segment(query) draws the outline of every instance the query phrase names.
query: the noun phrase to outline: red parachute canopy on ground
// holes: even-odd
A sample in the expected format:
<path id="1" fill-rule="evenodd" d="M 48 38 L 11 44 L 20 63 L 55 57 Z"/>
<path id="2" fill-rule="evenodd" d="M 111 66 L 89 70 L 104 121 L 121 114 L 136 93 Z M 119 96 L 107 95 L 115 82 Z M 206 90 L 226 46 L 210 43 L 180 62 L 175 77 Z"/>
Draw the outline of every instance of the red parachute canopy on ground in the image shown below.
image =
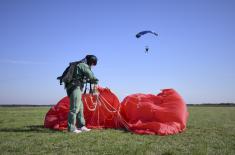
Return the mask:
<path id="1" fill-rule="evenodd" d="M 86 122 L 86 126 L 90 128 L 116 128 L 118 127 L 118 123 L 117 114 L 120 104 L 119 100 L 118 99 L 109 89 L 105 88 L 99 88 L 99 96 L 98 101 L 95 96 L 88 94 L 83 94 L 82 98 L 84 105 L 84 115 Z M 67 129 L 67 123 L 69 108 L 69 96 L 68 98 L 67 96 L 62 99 L 54 106 L 47 112 L 44 122 L 44 127 L 53 129 L 58 130 L 63 130 Z"/>
<path id="2" fill-rule="evenodd" d="M 186 128 L 186 124 L 188 116 L 187 108 L 183 100 L 177 92 L 172 89 L 164 89 L 161 93 L 157 95 L 147 94 L 138 94 L 130 95 L 125 98 L 121 104 L 116 96 L 109 89 L 105 88 L 99 88 L 99 93 L 98 99 L 94 96 L 87 94 L 83 95 L 84 110 L 84 114 L 86 122 L 86 126 L 90 128 L 123 128 L 136 133 L 143 134 L 153 134 L 164 135 L 175 134 L 181 132 Z M 67 120 L 69 109 L 69 97 L 64 97 L 54 106 L 50 109 L 46 115 L 44 123 L 44 127 L 58 130 L 62 130 L 67 129 Z"/>
<path id="3" fill-rule="evenodd" d="M 118 128 L 118 120 L 117 116 L 119 107 L 120 107 L 120 103 L 117 97 L 108 89 L 103 88 L 99 88 L 99 95 L 97 99 L 95 96 L 87 94 L 83 95 L 84 111 L 84 115 L 86 122 L 86 126 L 89 128 Z"/>
<path id="4" fill-rule="evenodd" d="M 123 101 L 120 109 L 120 113 L 124 121 L 124 125 L 127 129 L 136 133 L 143 134 L 154 134 L 165 135 L 174 134 L 178 133 L 182 131 L 186 128 L 186 123 L 188 115 L 187 108 L 183 100 L 180 96 L 175 90 L 171 89 L 164 89 L 161 93 L 157 95 L 147 94 L 136 94 L 127 96 Z"/>

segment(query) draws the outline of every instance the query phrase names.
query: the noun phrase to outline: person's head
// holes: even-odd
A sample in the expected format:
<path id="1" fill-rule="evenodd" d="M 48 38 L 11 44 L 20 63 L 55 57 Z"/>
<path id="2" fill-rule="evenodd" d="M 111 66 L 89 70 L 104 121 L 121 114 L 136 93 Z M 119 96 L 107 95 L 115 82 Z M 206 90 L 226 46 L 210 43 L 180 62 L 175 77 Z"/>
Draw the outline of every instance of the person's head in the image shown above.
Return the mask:
<path id="1" fill-rule="evenodd" d="M 98 60 L 96 56 L 94 55 L 86 55 L 87 64 L 90 66 L 96 66 Z"/>

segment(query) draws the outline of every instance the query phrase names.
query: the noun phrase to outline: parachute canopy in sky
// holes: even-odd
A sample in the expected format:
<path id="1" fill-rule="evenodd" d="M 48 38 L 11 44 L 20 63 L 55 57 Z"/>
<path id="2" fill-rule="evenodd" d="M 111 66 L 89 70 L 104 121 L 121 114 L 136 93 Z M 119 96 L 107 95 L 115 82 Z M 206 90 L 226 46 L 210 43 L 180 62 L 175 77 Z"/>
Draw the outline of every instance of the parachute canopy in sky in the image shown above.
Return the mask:
<path id="1" fill-rule="evenodd" d="M 152 34 L 156 36 L 157 36 L 159 35 L 155 32 L 151 31 L 147 30 L 149 31 L 142 31 L 136 34 L 136 38 L 140 38 L 143 34 L 144 35 L 148 33 Z"/>
<path id="2" fill-rule="evenodd" d="M 154 35 L 157 36 L 159 35 L 155 32 L 148 30 L 144 30 L 146 31 L 142 31 L 136 34 L 136 38 L 140 38 L 141 36 L 149 33 Z M 147 46 L 145 46 L 145 53 L 148 53 L 149 49 L 149 47 Z"/>

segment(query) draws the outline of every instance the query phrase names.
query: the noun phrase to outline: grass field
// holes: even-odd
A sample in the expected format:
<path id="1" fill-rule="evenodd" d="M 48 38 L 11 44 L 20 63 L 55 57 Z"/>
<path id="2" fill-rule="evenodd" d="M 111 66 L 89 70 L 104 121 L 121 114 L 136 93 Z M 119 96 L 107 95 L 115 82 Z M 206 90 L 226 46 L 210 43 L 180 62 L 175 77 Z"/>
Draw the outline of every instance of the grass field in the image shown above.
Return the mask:
<path id="1" fill-rule="evenodd" d="M 213 155 L 218 154 L 218 155 L 235 154 L 235 107 L 189 107 L 190 116 L 188 122 L 186 131 L 180 134 L 168 136 L 144 135 L 140 135 L 134 134 L 120 130 L 109 129 L 97 130 L 93 130 L 90 132 L 78 134 L 74 134 L 63 132 L 54 131 L 43 128 L 43 123 L 45 114 L 50 107 L 0 107 L 0 154 L 81 154 L 116 154 L 120 155 L 129 154 L 155 154 L 159 155 L 188 154 L 202 155 L 209 154 Z"/>

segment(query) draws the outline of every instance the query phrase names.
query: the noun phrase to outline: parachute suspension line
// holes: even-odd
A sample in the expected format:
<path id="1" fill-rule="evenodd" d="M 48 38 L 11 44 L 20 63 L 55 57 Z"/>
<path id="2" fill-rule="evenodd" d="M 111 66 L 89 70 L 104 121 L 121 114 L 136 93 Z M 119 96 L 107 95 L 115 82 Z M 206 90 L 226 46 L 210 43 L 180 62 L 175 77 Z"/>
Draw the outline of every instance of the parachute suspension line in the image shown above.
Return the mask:
<path id="1" fill-rule="evenodd" d="M 110 118 L 106 118 L 107 120 L 111 120 L 116 116 L 113 115 L 112 114 Z M 98 99 L 100 103 L 102 103 L 103 106 L 105 104 L 99 99 Z M 103 113 L 103 115 L 108 116 L 110 116 L 106 113 Z M 102 108 L 99 110 L 104 110 Z M 113 112 L 109 112 L 109 114 L 111 113 Z M 109 110 L 107 109 L 106 107 L 107 111 Z"/>
<path id="2" fill-rule="evenodd" d="M 112 112 L 117 112 L 117 114 L 118 118 L 122 118 L 120 120 L 121 122 L 128 131 L 129 129 L 128 123 L 124 120 L 119 112 L 120 106 L 119 107 L 117 111 L 113 106 L 109 104 L 105 98 L 101 96 L 101 97 L 108 105 L 114 109 L 116 110 L 114 111 L 109 111 Z M 107 106 L 104 104 L 103 104 L 103 105 Z M 107 110 L 108 110 L 108 109 L 106 106 Z"/>
<path id="3" fill-rule="evenodd" d="M 113 111 L 109 109 L 105 103 L 103 103 L 104 106 L 107 111 L 111 113 L 116 113 L 118 111 L 116 110 Z"/>
<path id="4" fill-rule="evenodd" d="M 93 94 L 92 85 L 93 84 L 89 83 L 90 86 L 89 90 L 90 88 L 89 93 L 92 94 Z"/>
<path id="5" fill-rule="evenodd" d="M 109 111 L 109 113 L 114 113 L 118 114 L 118 110 L 120 106 L 119 106 L 117 110 L 116 108 L 112 106 L 113 105 L 109 103 L 104 97 L 100 95 L 102 97 L 100 98 L 104 100 L 103 101 L 99 100 L 103 103 L 104 107 L 108 110 L 106 111 Z M 105 103 L 102 102 L 106 102 L 112 109 L 115 109 L 113 111 L 109 110 L 109 109 Z M 110 120 L 114 118 L 115 116 L 116 115 L 112 115 L 112 118 Z M 116 121 L 116 126 L 118 123 L 116 119 Z M 114 99 L 113 100 L 114 102 Z"/>
<path id="6" fill-rule="evenodd" d="M 99 103 L 98 105 L 98 110 L 97 108 L 98 114 L 98 119 L 97 120 L 98 126 L 100 126 L 99 113 Z"/>
<path id="7" fill-rule="evenodd" d="M 98 122 L 100 121 L 95 119 L 95 117 L 97 114 L 98 112 L 98 119 L 99 119 L 99 115 L 98 111 L 99 107 L 96 106 L 100 103 L 96 102 L 95 107 L 93 112 L 92 110 L 91 121 L 91 122 L 95 122 L 95 120 L 98 124 L 97 123 L 97 127 L 99 123 Z M 93 102 L 91 95 L 89 95 L 89 98 L 92 104 L 94 105 Z M 87 105 L 88 105 L 88 104 L 87 103 Z"/>
<path id="8" fill-rule="evenodd" d="M 139 95 L 137 97 L 138 100 L 137 105 L 137 109 L 141 108 L 140 107 L 140 103 L 139 105 L 141 99 Z"/>
<path id="9" fill-rule="evenodd" d="M 123 119 L 119 111 L 120 111 L 120 105 L 117 111 L 102 95 L 99 95 L 99 97 L 105 101 L 111 108 L 115 109 L 115 111 L 111 111 L 109 110 L 105 104 L 103 104 L 107 110 L 108 110 L 111 112 L 117 112 L 118 115 L 117 115 L 120 121 L 124 126 L 127 130 L 129 130 L 129 126 L 127 122 L 126 123 L 125 119 Z"/>
<path id="10" fill-rule="evenodd" d="M 96 99 L 94 103 L 93 100 L 93 99 L 92 95 L 89 95 L 89 97 L 93 105 L 95 104 L 97 106 L 98 103 Z"/>
<path id="11" fill-rule="evenodd" d="M 95 116 L 96 116 L 98 111 L 97 108 L 94 112 L 93 114 L 92 112 L 91 122 L 93 122 L 97 121 Z"/>
<path id="12" fill-rule="evenodd" d="M 94 112 L 92 116 L 93 116 L 91 119 L 92 123 L 93 122 L 95 121 L 95 117 L 97 114 L 97 125 L 100 126 L 100 119 L 99 115 L 101 114 L 101 111 L 99 111 L 103 109 L 100 109 L 100 105 L 101 106 L 105 104 L 102 104 L 100 100 L 98 98 L 94 103 L 92 96 L 93 95 L 89 95 L 90 102 L 89 103 L 91 102 L 93 104 L 94 108 L 90 108 L 90 106 L 89 106 L 87 101 L 87 97 L 84 98 L 84 101 L 88 110 Z M 111 120 L 114 118 L 109 118 L 109 120 Z M 103 115 L 104 115 L 103 111 L 102 114 Z"/>
<path id="13" fill-rule="evenodd" d="M 98 116 L 106 116 L 104 117 L 103 117 L 101 126 L 102 125 L 103 127 L 103 123 L 106 124 L 105 122 L 115 120 L 117 119 L 113 119 L 117 116 L 113 114 L 116 114 L 114 113 L 106 112 L 108 111 L 104 108 L 103 104 L 104 105 L 103 101 L 101 104 L 102 107 L 103 105 L 103 108 L 99 108 L 100 112 L 100 115 Z"/>
<path id="14" fill-rule="evenodd" d="M 117 110 L 110 104 L 109 103 L 102 95 L 98 95 L 100 96 L 100 100 L 101 98 L 104 102 L 103 106 L 104 104 L 104 106 L 107 110 L 108 111 L 112 113 L 113 112 L 117 112 Z M 113 109 L 115 110 L 110 110 L 105 103 L 106 103 Z"/>
<path id="15" fill-rule="evenodd" d="M 93 117 L 92 118 L 92 122 L 94 122 L 96 114 L 97 114 L 97 125 L 100 126 L 100 116 L 99 118 L 100 112 L 100 105 L 101 105 L 96 99 L 95 104 L 95 106 L 94 110 L 95 108 L 94 112 L 95 110 Z M 90 100 L 93 105 L 94 105 L 94 104 L 93 100 L 92 95 L 89 95 Z"/>
<path id="16" fill-rule="evenodd" d="M 94 106 L 94 108 L 90 108 L 87 102 L 87 100 L 85 96 L 84 101 L 89 111 L 91 111 L 95 112 L 93 116 L 92 121 L 94 120 L 94 117 L 97 111 L 98 116 L 97 114 L 97 125 L 100 126 L 100 120 L 99 116 L 100 112 L 100 108 L 98 108 L 102 105 L 104 105 L 105 109 L 111 113 L 117 113 L 117 115 L 119 119 L 119 120 L 124 127 L 128 130 L 130 130 L 129 127 L 130 129 L 129 125 L 121 115 L 120 112 L 120 106 L 119 106 L 117 111 L 102 95 L 99 95 L 98 101 L 97 99 L 95 103 L 94 103 L 91 95 L 89 95 L 89 98 Z M 114 110 L 109 110 L 111 109 L 107 107 L 107 105 L 113 109 Z"/>
<path id="17" fill-rule="evenodd" d="M 125 118 L 124 120 L 119 112 L 118 110 L 118 117 L 120 121 L 122 124 L 123 126 L 124 124 L 124 127 L 128 130 L 130 130 L 129 127 L 128 123 L 125 121 Z"/>
<path id="18" fill-rule="evenodd" d="M 122 126 L 123 124 L 125 128 L 129 131 L 130 131 L 128 122 L 125 121 L 125 120 L 120 113 L 120 107 L 119 105 L 118 114 L 119 119 L 122 124 Z M 125 102 L 127 102 L 126 100 Z M 123 102 L 123 104 L 124 104 L 124 103 Z"/>
<path id="19" fill-rule="evenodd" d="M 102 104 L 108 112 L 111 113 L 117 113 L 118 112 L 105 98 L 101 95 L 100 94 L 98 99 L 100 104 L 101 102 L 101 106 Z M 115 109 L 112 111 L 110 110 L 105 103 L 106 102 L 111 108 Z M 111 118 L 107 118 L 108 120 L 112 120 L 115 116 L 116 115 L 111 115 Z M 110 115 L 105 115 L 108 116 Z"/>
<path id="20" fill-rule="evenodd" d="M 84 94 L 86 94 L 87 88 L 87 83 L 86 81 L 85 86 Z"/>
<path id="21" fill-rule="evenodd" d="M 101 95 L 99 95 L 102 100 L 103 98 L 104 102 L 105 102 L 112 108 L 115 110 L 111 112 L 117 112 L 117 111 L 105 98 Z"/>
<path id="22" fill-rule="evenodd" d="M 94 107 L 95 108 L 90 108 L 87 102 L 86 98 L 85 96 L 84 101 L 86 105 L 86 107 L 87 107 L 89 111 L 95 111 L 97 107 L 98 102 L 97 102 L 94 104 L 92 99 L 90 95 L 90 98 Z"/>

